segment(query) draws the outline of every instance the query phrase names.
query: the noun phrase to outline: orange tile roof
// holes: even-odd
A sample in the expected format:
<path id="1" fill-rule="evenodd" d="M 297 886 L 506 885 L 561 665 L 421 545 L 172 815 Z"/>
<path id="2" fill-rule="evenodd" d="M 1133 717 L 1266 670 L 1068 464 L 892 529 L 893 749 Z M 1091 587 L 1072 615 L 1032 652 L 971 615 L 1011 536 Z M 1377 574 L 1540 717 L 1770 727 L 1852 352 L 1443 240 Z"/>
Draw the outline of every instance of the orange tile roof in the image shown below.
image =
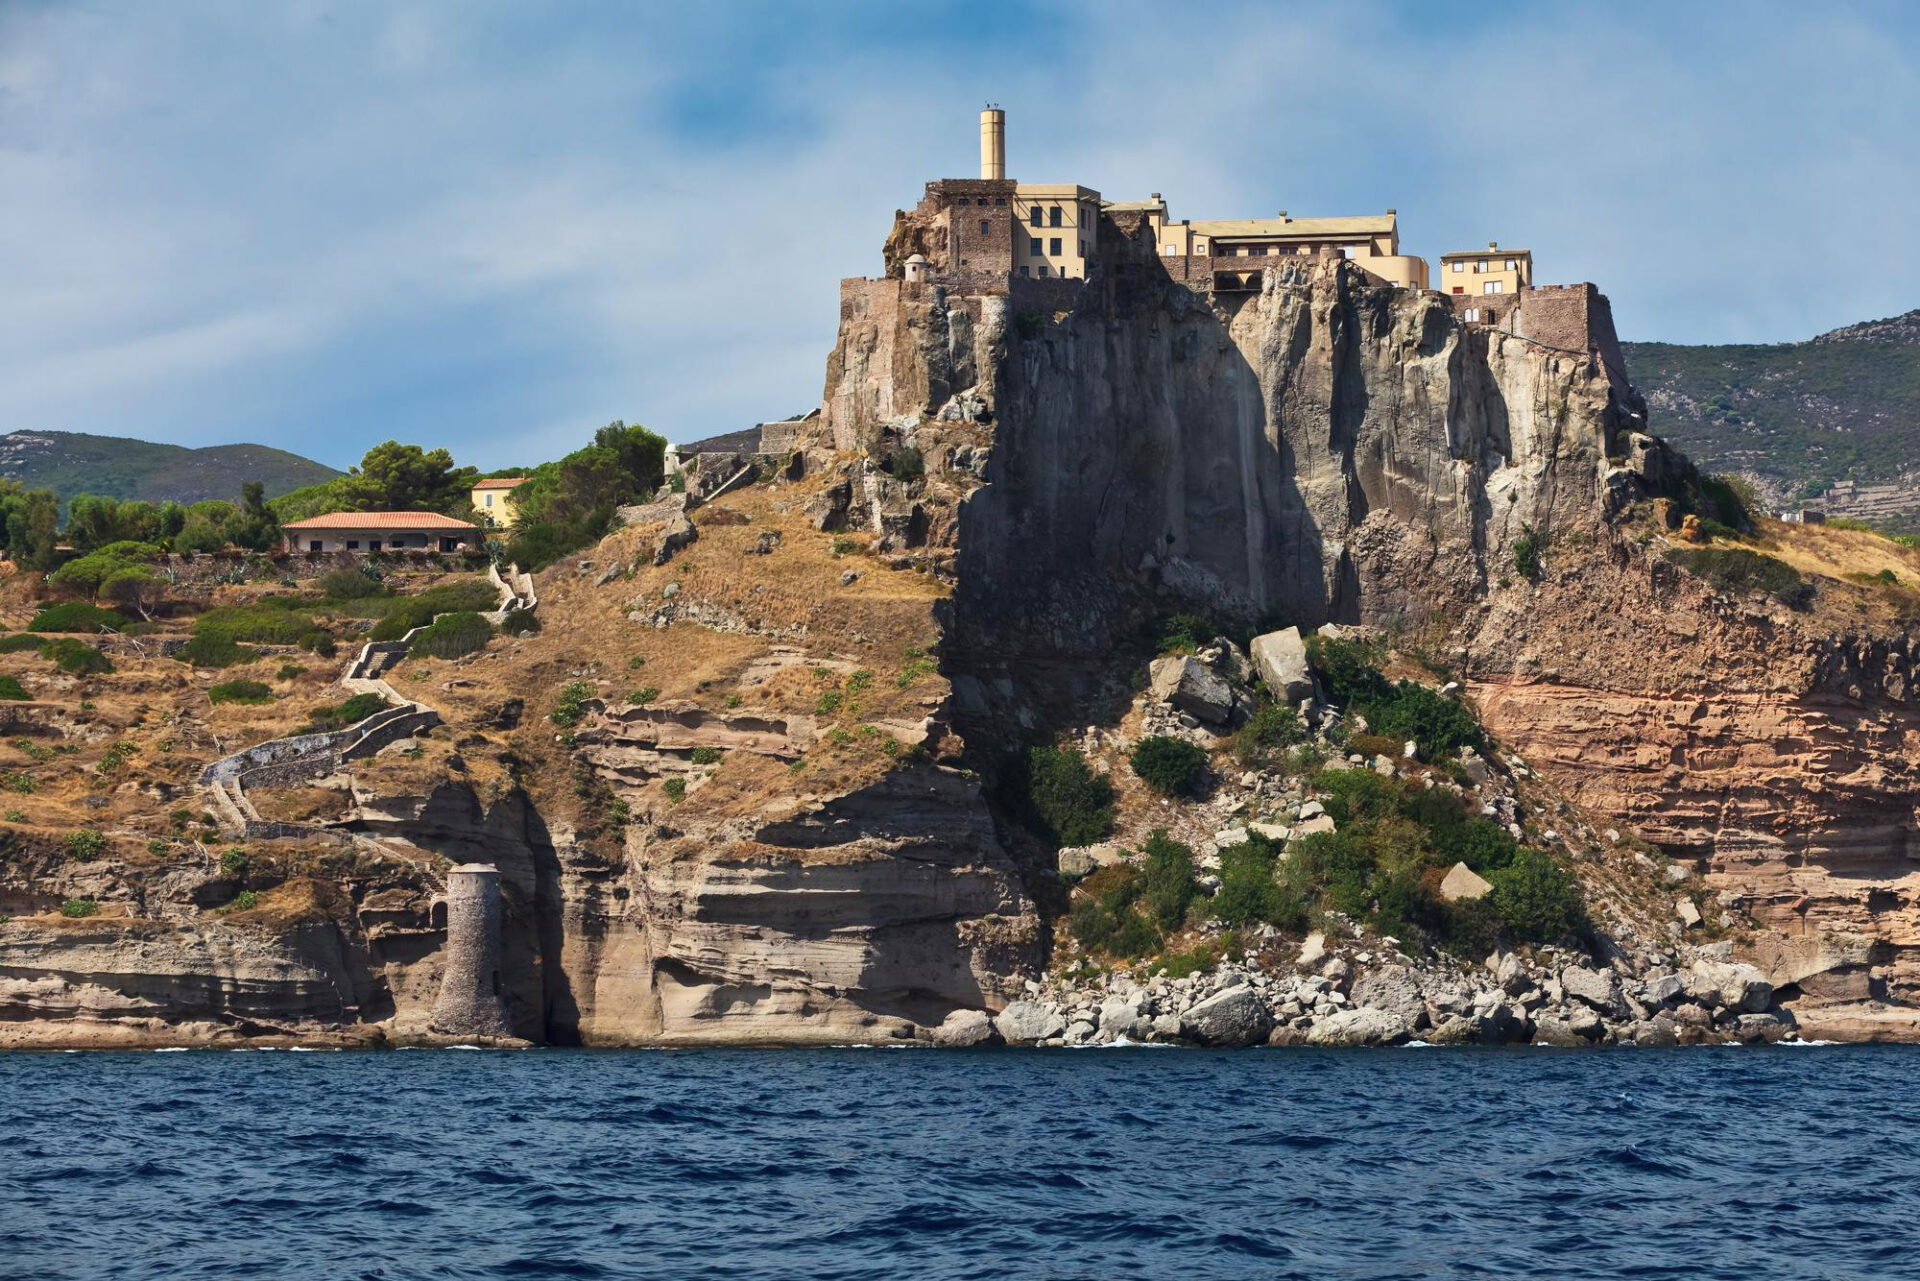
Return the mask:
<path id="1" fill-rule="evenodd" d="M 478 489 L 510 489 L 526 483 L 528 477 L 511 477 L 507 478 L 492 478 L 478 481 L 474 487 Z"/>
<path id="2" fill-rule="evenodd" d="M 471 523 L 432 512 L 412 511 L 335 512 L 284 524 L 281 528 L 291 530 L 342 529 L 424 529 L 476 531 L 478 527 Z"/>

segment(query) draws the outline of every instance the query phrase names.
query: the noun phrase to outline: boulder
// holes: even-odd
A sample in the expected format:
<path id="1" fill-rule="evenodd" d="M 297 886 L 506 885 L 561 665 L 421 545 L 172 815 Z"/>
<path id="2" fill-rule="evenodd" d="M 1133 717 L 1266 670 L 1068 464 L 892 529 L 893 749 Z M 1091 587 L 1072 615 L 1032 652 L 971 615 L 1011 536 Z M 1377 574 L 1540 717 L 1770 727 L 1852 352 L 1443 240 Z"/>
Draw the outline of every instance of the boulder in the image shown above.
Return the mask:
<path id="1" fill-rule="evenodd" d="M 1473 1020 L 1460 1015 L 1450 1015 L 1439 1022 L 1432 1030 L 1425 1034 L 1425 1039 L 1435 1045 L 1460 1045 L 1474 1043 L 1478 1038 L 1478 1028 Z"/>
<path id="2" fill-rule="evenodd" d="M 1250 646 L 1252 664 L 1274 699 L 1294 705 L 1313 694 L 1314 687 L 1305 642 L 1296 626 L 1255 637 Z"/>
<path id="3" fill-rule="evenodd" d="M 1536 1019 L 1532 1043 L 1563 1048 L 1586 1048 L 1592 1043 L 1577 1032 L 1568 1022 L 1555 1016 L 1543 1014 Z"/>
<path id="4" fill-rule="evenodd" d="M 1296 963 L 1302 966 L 1310 966 L 1319 961 L 1326 953 L 1326 938 L 1324 933 L 1316 930 L 1308 934 L 1301 947 Z"/>
<path id="5" fill-rule="evenodd" d="M 1295 838 L 1303 837 L 1318 833 L 1330 833 L 1336 830 L 1336 824 L 1332 816 L 1322 813 L 1294 825 L 1291 829 L 1291 836 Z"/>
<path id="6" fill-rule="evenodd" d="M 1206 1045 L 1237 1047 L 1259 1044 L 1265 1040 L 1272 1026 L 1271 1017 L 1257 993 L 1249 986 L 1242 985 L 1233 987 L 1196 1004 L 1186 1011 L 1182 1021 L 1183 1032 Z"/>
<path id="7" fill-rule="evenodd" d="M 1561 986 L 1567 997 L 1581 1001 L 1601 1012 L 1616 1017 L 1624 1017 L 1627 1011 L 1622 995 L 1618 976 L 1612 970 L 1595 970 L 1582 966 L 1569 966 L 1560 971 L 1559 977 Z"/>
<path id="8" fill-rule="evenodd" d="M 1649 1005 L 1664 1005 L 1679 998 L 1686 991 L 1686 984 L 1677 974 L 1662 974 L 1651 977 L 1645 982 L 1642 992 L 1642 1000 Z"/>
<path id="9" fill-rule="evenodd" d="M 1386 1011 L 1396 1016 L 1410 1030 L 1417 1030 L 1427 1022 L 1426 1002 L 1420 983 L 1412 972 L 1401 966 L 1388 965 L 1368 970 L 1353 982 L 1350 995 L 1356 1006 Z"/>
<path id="10" fill-rule="evenodd" d="M 1368 1008 L 1357 1008 L 1339 1011 L 1315 1022 L 1307 1034 L 1307 1045 L 1328 1047 L 1377 1046 L 1398 1044 L 1408 1039 L 1409 1030 L 1404 1021 L 1396 1015 L 1384 1010 Z"/>
<path id="11" fill-rule="evenodd" d="M 1109 844 L 1098 844 L 1089 846 L 1062 848 L 1058 853 L 1057 868 L 1061 876 L 1071 879 L 1079 879 L 1102 867 L 1124 860 L 1125 854 L 1119 847 Z"/>
<path id="12" fill-rule="evenodd" d="M 993 1022 L 984 1011 L 968 1009 L 954 1010 L 931 1033 L 933 1042 L 942 1047 L 961 1048 L 989 1042 L 996 1036 Z"/>
<path id="13" fill-rule="evenodd" d="M 1742 1013 L 1735 1021 L 1735 1035 L 1744 1043 L 1772 1043 L 1785 1038 L 1796 1030 L 1791 1015 L 1766 1013 Z"/>
<path id="14" fill-rule="evenodd" d="M 1742 963 L 1700 962 L 1693 967 L 1688 979 L 1688 993 L 1703 1004 L 1717 1004 L 1734 1013 L 1760 1013 L 1766 1011 L 1772 1000 L 1772 985 L 1756 967 Z"/>
<path id="15" fill-rule="evenodd" d="M 1033 1043 L 1060 1035 L 1067 1026 L 1065 1018 L 1059 1010 L 1051 1004 L 1032 1001 L 1016 1001 L 1005 1007 L 993 1020 L 995 1028 L 1004 1040 L 1011 1044 Z"/>
<path id="16" fill-rule="evenodd" d="M 1683 898 L 1675 901 L 1675 915 L 1684 927 L 1689 928 L 1699 925 L 1703 919 L 1698 907 L 1689 899 Z"/>
<path id="17" fill-rule="evenodd" d="M 1672 1020 L 1663 1014 L 1653 1019 L 1634 1023 L 1630 1030 L 1632 1042 L 1639 1047 L 1671 1047 L 1679 1044 L 1676 1026 Z"/>
<path id="18" fill-rule="evenodd" d="M 1262 822 L 1250 822 L 1245 825 L 1247 831 L 1266 840 L 1282 844 L 1291 837 L 1291 830 L 1288 826 Z"/>
<path id="19" fill-rule="evenodd" d="M 1197 659 L 1189 656 L 1170 656 L 1154 660 L 1150 667 L 1152 693 L 1157 698 L 1205 722 L 1221 725 L 1230 719 L 1234 709 L 1235 699 L 1230 685 Z"/>
<path id="20" fill-rule="evenodd" d="M 1307 1035 L 1299 1028 L 1284 1023 L 1274 1027 L 1270 1033 L 1266 1042 L 1269 1047 L 1284 1048 L 1302 1045 L 1305 1041 Z"/>
<path id="21" fill-rule="evenodd" d="M 1440 888 L 1441 897 L 1448 902 L 1480 899 L 1492 890 L 1492 884 L 1474 872 L 1463 862 L 1456 862 L 1443 879 Z"/>

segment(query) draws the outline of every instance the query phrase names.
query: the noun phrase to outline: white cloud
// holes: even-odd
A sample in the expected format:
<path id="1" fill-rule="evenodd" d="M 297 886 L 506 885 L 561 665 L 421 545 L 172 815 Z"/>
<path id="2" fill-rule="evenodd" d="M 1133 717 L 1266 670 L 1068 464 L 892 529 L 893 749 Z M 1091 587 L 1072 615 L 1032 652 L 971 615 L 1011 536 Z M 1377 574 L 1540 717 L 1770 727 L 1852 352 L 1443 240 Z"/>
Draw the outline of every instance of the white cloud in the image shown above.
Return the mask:
<path id="1" fill-rule="evenodd" d="M 674 9 L 563 17 L 502 5 L 207 7 L 186 4 L 7 11 L 0 23 L 0 426 L 109 430 L 186 442 L 254 438 L 343 463 L 390 435 L 448 446 L 484 465 L 550 457 L 613 416 L 648 422 L 680 440 L 730 429 L 816 400 L 836 318 L 836 279 L 875 271 L 892 210 L 916 201 L 923 181 L 972 169 L 974 107 L 989 94 L 1009 106 L 1011 167 L 1027 180 L 1079 180 L 1128 197 L 1161 190 L 1184 216 L 1397 210 L 1411 251 L 1430 255 L 1493 238 L 1534 248 L 1545 279 L 1597 279 L 1631 338 L 1783 339 L 1915 305 L 1920 263 L 1903 232 L 1920 183 L 1907 123 L 1920 116 L 1911 25 L 1900 10 L 1632 5 L 1624 10 L 1214 6 L 1200 22 L 1161 7 L 1047 8 L 969 36 L 958 21 L 900 35 L 889 10 Z"/>

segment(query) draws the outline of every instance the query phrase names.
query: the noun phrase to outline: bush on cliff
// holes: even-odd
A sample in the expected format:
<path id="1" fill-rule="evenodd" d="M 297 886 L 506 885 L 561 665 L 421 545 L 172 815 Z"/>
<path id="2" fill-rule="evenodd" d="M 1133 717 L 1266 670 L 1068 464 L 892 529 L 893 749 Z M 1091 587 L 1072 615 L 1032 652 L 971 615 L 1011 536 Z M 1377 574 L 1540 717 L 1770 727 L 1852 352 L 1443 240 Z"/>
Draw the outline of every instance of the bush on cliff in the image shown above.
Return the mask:
<path id="1" fill-rule="evenodd" d="M 83 675 L 112 672 L 114 667 L 102 651 L 75 638 L 63 636 L 49 641 L 41 648 L 41 655 L 53 662 L 63 671 L 73 675 Z"/>
<path id="2" fill-rule="evenodd" d="M 383 696 L 376 692 L 357 693 L 338 705 L 317 707 L 310 714 L 310 723 L 303 732 L 312 733 L 339 730 L 356 724 L 387 708 L 389 704 Z"/>
<path id="3" fill-rule="evenodd" d="M 1519 848 L 1509 866 L 1492 871 L 1488 877 L 1494 888 L 1486 899 L 1498 918 L 1508 927 L 1516 941 L 1548 942 L 1586 929 L 1584 903 L 1578 887 L 1561 867 L 1540 851 Z"/>
<path id="4" fill-rule="evenodd" d="M 1484 735 L 1469 711 L 1458 701 L 1412 681 L 1389 682 L 1378 669 L 1385 655 L 1378 645 L 1316 637 L 1308 641 L 1309 659 L 1333 702 L 1366 719 L 1370 732 L 1400 740 L 1413 740 L 1424 758 L 1435 761 L 1466 746 L 1480 746 Z"/>
<path id="5" fill-rule="evenodd" d="M 18 679 L 10 675 L 0 674 L 0 700 L 16 701 L 27 700 L 29 696 L 20 683 Z"/>
<path id="6" fill-rule="evenodd" d="M 1278 763 L 1283 753 L 1307 739 L 1306 727 L 1297 712 L 1291 706 L 1263 701 L 1248 721 L 1235 735 L 1232 741 L 1232 753 L 1239 764 L 1252 768 L 1269 768 Z"/>
<path id="7" fill-rule="evenodd" d="M 1151 736 L 1141 740 L 1130 755 L 1130 767 L 1154 792 L 1166 797 L 1190 796 L 1197 792 L 1205 773 L 1207 760 L 1206 753 L 1196 745 L 1185 740 L 1166 736 Z"/>
<path id="8" fill-rule="evenodd" d="M 1283 890 L 1276 878 L 1279 850 L 1275 844 L 1253 835 L 1247 841 L 1220 850 L 1220 885 L 1212 902 L 1210 913 L 1234 928 L 1266 923 L 1291 931 L 1303 930 L 1307 924 L 1307 914 L 1299 899 Z"/>
<path id="9" fill-rule="evenodd" d="M 1192 849 L 1186 845 L 1171 839 L 1164 829 L 1157 829 L 1151 834 L 1143 852 L 1145 856 L 1141 872 L 1142 899 L 1154 922 L 1163 930 L 1178 929 L 1199 892 Z"/>
<path id="10" fill-rule="evenodd" d="M 1033 815 L 1056 845 L 1068 847 L 1092 844 L 1105 838 L 1112 829 L 1114 793 L 1111 781 L 1092 772 L 1080 752 L 1070 747 L 1040 747 L 1031 749 L 1026 759 L 1026 799 Z"/>
<path id="11" fill-rule="evenodd" d="M 249 661 L 259 656 L 257 651 L 238 644 L 229 637 L 222 635 L 195 635 L 172 656 L 194 667 L 219 669 Z"/>
<path id="12" fill-rule="evenodd" d="M 90 597 L 98 593 L 105 582 L 117 574 L 130 569 L 143 568 L 158 562 L 166 554 L 160 546 L 148 542 L 117 541 L 98 548 L 65 564 L 48 576 L 48 583 L 65 591 Z"/>

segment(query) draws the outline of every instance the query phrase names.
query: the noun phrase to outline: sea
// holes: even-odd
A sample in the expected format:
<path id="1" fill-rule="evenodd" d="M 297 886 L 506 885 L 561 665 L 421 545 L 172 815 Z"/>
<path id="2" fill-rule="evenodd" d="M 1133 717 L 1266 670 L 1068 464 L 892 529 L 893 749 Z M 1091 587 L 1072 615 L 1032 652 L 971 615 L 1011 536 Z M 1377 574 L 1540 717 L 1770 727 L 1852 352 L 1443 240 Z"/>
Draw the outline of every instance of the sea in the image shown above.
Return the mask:
<path id="1" fill-rule="evenodd" d="M 1920 1276 L 1920 1048 L 1809 1045 L 1658 1050 L 1435 1049 L 1216 1052 L 1144 1047 L 1089 1050 L 219 1051 L 0 1054 L 0 1275 L 9 1278 L 912 1278 L 1403 1278 L 1456 1277 L 1892 1278 Z"/>

